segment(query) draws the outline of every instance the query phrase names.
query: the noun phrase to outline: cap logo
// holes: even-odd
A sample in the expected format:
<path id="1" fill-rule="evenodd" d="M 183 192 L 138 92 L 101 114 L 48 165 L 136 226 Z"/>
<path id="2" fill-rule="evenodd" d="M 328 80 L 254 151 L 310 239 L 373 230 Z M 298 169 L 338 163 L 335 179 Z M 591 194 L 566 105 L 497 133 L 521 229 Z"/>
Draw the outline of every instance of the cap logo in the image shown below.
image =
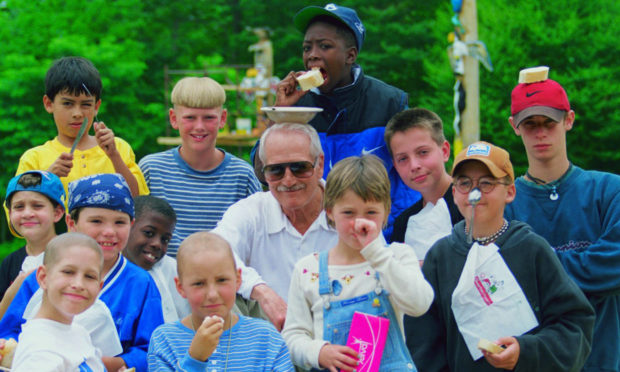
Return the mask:
<path id="1" fill-rule="evenodd" d="M 542 90 L 538 90 L 530 93 L 526 92 L 526 97 L 528 97 L 528 98 L 538 93 L 542 92 Z"/>
<path id="2" fill-rule="evenodd" d="M 473 144 L 468 147 L 466 154 L 466 156 L 473 156 L 478 155 L 485 156 L 489 156 L 490 152 L 490 146 L 485 144 Z"/>
<path id="3" fill-rule="evenodd" d="M 354 24 L 358 31 L 363 34 L 364 32 L 364 28 L 363 24 L 359 22 L 355 22 Z"/>
<path id="4" fill-rule="evenodd" d="M 325 7 L 326 10 L 333 11 L 337 9 L 337 6 L 335 4 L 331 3 L 329 5 L 328 3 Z"/>

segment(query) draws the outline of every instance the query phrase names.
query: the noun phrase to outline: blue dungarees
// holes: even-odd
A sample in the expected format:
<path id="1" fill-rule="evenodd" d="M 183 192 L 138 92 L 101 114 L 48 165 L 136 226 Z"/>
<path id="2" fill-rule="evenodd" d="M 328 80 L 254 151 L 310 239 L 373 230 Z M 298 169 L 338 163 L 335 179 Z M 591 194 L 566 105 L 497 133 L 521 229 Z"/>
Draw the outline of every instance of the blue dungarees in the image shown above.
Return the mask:
<path id="1" fill-rule="evenodd" d="M 407 372 L 418 372 L 403 339 L 397 320 L 389 299 L 389 293 L 382 287 L 377 272 L 375 276 L 377 285 L 375 290 L 366 294 L 345 300 L 329 302 L 331 295 L 338 295 L 342 289 L 341 284 L 336 280 L 329 282 L 328 265 L 328 251 L 322 251 L 319 255 L 319 293 L 324 300 L 323 317 L 323 339 L 333 344 L 346 345 L 352 319 L 355 311 L 386 317 L 390 320 L 387 338 L 380 366 L 380 371 Z"/>

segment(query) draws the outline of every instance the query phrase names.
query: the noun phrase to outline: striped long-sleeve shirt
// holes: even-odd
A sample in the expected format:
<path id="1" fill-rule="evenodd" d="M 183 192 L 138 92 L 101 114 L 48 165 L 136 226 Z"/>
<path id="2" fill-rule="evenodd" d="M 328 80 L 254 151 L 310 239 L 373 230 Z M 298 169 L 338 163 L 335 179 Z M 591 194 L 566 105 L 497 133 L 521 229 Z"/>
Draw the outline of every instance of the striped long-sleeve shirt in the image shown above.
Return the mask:
<path id="1" fill-rule="evenodd" d="M 148 355 L 149 371 L 153 372 L 174 371 L 225 371 L 229 372 L 238 371 L 294 371 L 286 345 L 281 336 L 271 324 L 261 319 L 240 316 L 238 322 L 230 329 L 224 331 L 220 337 L 219 343 L 212 355 L 205 361 L 199 361 L 190 357 L 188 350 L 195 334 L 193 330 L 186 327 L 179 321 L 162 325 L 154 331 L 150 342 Z"/>
<path id="2" fill-rule="evenodd" d="M 198 171 L 191 168 L 181 157 L 178 147 L 162 152 L 148 155 L 140 160 L 139 165 L 149 186 L 151 195 L 165 199 L 174 209 L 177 215 L 177 222 L 172 239 L 168 247 L 168 255 L 175 257 L 179 245 L 188 236 L 195 232 L 213 229 L 230 205 L 260 190 L 260 185 L 251 166 L 243 160 L 225 152 L 225 157 L 221 164 L 209 171 Z"/>

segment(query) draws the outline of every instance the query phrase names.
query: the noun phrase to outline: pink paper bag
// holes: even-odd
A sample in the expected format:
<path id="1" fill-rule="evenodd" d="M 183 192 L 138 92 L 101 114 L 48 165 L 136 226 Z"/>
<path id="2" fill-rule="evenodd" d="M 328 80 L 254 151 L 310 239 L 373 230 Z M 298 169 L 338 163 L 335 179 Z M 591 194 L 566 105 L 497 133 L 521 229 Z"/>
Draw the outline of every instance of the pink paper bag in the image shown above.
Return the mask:
<path id="1" fill-rule="evenodd" d="M 359 312 L 354 312 L 349 335 L 348 336 L 347 345 L 356 351 L 359 355 L 359 364 L 356 372 L 375 372 L 379 370 L 380 365 L 390 323 L 389 319 Z"/>

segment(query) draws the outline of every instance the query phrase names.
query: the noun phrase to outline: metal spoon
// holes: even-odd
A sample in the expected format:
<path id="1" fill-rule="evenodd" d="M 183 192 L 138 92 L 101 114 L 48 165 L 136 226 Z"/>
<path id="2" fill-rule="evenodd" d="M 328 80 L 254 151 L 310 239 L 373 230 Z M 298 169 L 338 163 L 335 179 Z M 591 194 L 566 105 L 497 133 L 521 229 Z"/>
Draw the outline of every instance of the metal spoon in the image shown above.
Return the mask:
<path id="1" fill-rule="evenodd" d="M 467 240 L 468 244 L 472 244 L 473 240 L 474 216 L 475 210 L 476 205 L 480 202 L 481 198 L 481 191 L 476 187 L 470 191 L 468 197 L 468 201 L 472 207 L 472 210 L 470 219 L 469 230 Z"/>

